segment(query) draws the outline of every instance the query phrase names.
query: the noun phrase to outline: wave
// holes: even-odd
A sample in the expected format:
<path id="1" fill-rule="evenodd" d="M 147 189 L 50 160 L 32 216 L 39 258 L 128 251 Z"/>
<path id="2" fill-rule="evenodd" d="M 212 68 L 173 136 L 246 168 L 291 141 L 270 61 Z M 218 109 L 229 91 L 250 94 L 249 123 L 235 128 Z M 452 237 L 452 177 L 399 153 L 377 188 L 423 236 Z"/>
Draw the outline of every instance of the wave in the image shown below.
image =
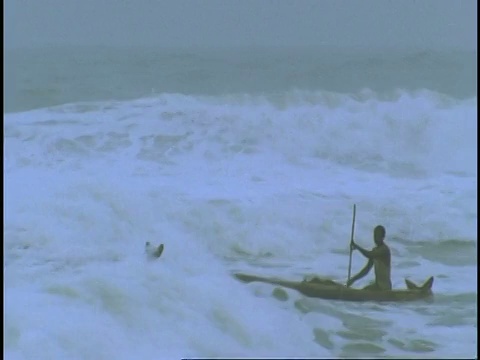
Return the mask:
<path id="1" fill-rule="evenodd" d="M 47 328 L 49 336 L 48 355 L 121 358 L 133 348 L 145 358 L 197 355 L 294 354 L 299 345 L 305 355 L 372 354 L 372 350 L 406 355 L 416 351 L 458 355 L 458 340 L 467 354 L 476 342 L 476 288 L 471 276 L 477 261 L 473 251 L 477 240 L 476 166 L 476 99 L 458 101 L 429 91 L 414 92 L 400 91 L 387 98 L 367 90 L 356 94 L 299 91 L 262 96 L 249 95 L 206 97 L 167 94 L 125 102 L 79 103 L 6 115 L 4 123 L 5 209 L 6 335 L 7 357 L 36 354 Z M 363 304 L 321 303 L 292 292 L 281 305 L 270 287 L 248 287 L 233 280 L 230 274 L 235 271 L 296 279 L 315 274 L 342 281 L 346 280 L 352 202 L 358 205 L 354 240 L 367 247 L 374 224 L 385 224 L 392 253 L 394 288 L 403 288 L 405 277 L 418 282 L 435 275 L 435 293 L 441 297 L 434 307 Z M 165 243 L 165 253 L 159 261 L 145 262 L 144 242 Z M 432 339 L 442 337 L 455 338 L 454 347 L 437 349 Z M 79 332 L 92 335 L 100 328 L 112 335 L 107 338 L 78 336 Z M 365 261 L 356 253 L 351 270 L 357 272 Z M 280 341 L 276 330 L 289 323 Z M 369 335 L 357 324 L 370 323 Z M 251 307 L 260 308 L 261 317 L 251 313 Z M 85 347 L 85 339 L 96 346 Z"/>
<path id="2" fill-rule="evenodd" d="M 297 91 L 262 96 L 242 95 L 199 97 L 176 94 L 163 94 L 158 96 L 123 102 L 79 103 L 21 113 L 5 115 L 5 138 L 14 140 L 6 150 L 6 158 L 25 156 L 24 151 L 44 154 L 38 159 L 66 158 L 82 156 L 100 158 L 105 155 L 125 156 L 140 160 L 159 162 L 172 161 L 179 156 L 193 156 L 206 159 L 229 159 L 233 156 L 247 156 L 274 153 L 295 164 L 306 159 L 317 159 L 366 171 L 376 171 L 405 176 L 418 176 L 442 172 L 469 176 L 477 174 L 477 102 L 476 98 L 459 100 L 428 91 L 408 92 L 399 90 L 388 97 L 365 90 L 356 94 L 340 94 L 328 92 L 307 92 Z M 21 151 L 9 151 L 17 145 L 22 147 Z"/>
<path id="3" fill-rule="evenodd" d="M 357 92 L 366 87 L 381 93 L 388 93 L 400 88 L 412 91 L 427 89 L 459 99 L 466 99 L 477 94 L 476 74 L 477 52 L 441 52 L 427 51 L 419 52 L 405 51 L 393 52 L 321 49 L 310 48 L 258 49 L 188 50 L 160 49 L 129 49 L 66 47 L 9 51 L 5 53 L 6 72 L 5 85 L 5 112 L 13 112 L 79 101 L 118 100 L 134 99 L 152 94 L 175 93 L 216 96 L 239 93 L 258 94 L 290 91 L 295 88 L 310 91 L 330 91 L 340 93 Z"/>

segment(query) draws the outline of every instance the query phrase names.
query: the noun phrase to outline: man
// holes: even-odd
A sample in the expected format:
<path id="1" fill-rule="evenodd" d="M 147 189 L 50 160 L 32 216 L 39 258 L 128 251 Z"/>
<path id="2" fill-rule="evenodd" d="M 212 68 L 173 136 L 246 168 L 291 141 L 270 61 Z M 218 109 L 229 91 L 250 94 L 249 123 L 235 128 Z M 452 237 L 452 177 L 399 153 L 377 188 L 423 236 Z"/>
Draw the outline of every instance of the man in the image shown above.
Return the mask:
<path id="1" fill-rule="evenodd" d="M 365 250 L 354 242 L 351 243 L 352 250 L 359 250 L 368 260 L 368 261 L 364 268 L 356 275 L 351 278 L 347 283 L 347 287 L 351 286 L 356 281 L 362 278 L 374 267 L 375 271 L 375 282 L 364 288 L 370 290 L 392 290 L 391 278 L 391 257 L 390 250 L 384 242 L 386 232 L 384 226 L 379 225 L 374 228 L 374 241 L 376 245 L 371 251 Z"/>

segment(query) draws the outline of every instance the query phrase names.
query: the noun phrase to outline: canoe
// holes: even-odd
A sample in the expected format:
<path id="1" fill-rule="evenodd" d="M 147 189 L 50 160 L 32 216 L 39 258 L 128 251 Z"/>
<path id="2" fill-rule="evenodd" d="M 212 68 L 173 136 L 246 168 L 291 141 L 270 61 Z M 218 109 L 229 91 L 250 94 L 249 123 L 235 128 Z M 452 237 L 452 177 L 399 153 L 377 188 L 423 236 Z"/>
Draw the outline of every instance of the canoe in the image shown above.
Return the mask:
<path id="1" fill-rule="evenodd" d="M 291 281 L 245 274 L 237 273 L 233 276 L 244 283 L 256 282 L 260 282 L 284 287 L 296 290 L 306 296 L 310 297 L 334 300 L 355 301 L 401 302 L 408 301 L 412 301 L 431 298 L 433 296 L 432 287 L 434 278 L 430 277 L 423 285 L 419 286 L 407 279 L 405 280 L 407 289 L 398 290 L 369 290 L 349 288 L 332 280 L 315 278 L 310 280 L 296 281 Z"/>

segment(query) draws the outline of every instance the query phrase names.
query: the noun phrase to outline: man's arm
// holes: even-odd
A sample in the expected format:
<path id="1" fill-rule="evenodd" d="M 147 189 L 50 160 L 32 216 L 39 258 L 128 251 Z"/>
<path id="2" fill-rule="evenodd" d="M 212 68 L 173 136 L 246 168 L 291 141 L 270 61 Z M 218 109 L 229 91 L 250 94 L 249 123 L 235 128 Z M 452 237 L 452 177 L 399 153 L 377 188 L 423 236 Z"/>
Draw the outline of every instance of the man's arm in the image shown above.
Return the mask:
<path id="1" fill-rule="evenodd" d="M 353 245 L 355 249 L 359 250 L 365 257 L 372 260 L 381 256 L 382 252 L 382 249 L 379 247 L 377 247 L 369 251 L 359 246 L 358 244 L 354 243 Z"/>
<path id="2" fill-rule="evenodd" d="M 369 260 L 362 270 L 357 274 L 350 279 L 347 283 L 347 287 L 348 287 L 354 283 L 356 281 L 362 278 L 366 275 L 368 274 L 368 273 L 371 269 L 373 265 L 373 260 L 369 259 Z"/>

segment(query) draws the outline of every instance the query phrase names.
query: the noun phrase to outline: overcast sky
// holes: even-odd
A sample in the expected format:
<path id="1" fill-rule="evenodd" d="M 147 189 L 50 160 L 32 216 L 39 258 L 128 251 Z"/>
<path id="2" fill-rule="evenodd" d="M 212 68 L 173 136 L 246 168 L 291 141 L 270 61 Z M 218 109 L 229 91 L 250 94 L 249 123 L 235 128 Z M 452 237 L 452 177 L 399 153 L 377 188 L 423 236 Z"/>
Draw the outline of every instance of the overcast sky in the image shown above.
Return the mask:
<path id="1" fill-rule="evenodd" d="M 193 46 L 207 47 L 218 46 L 322 46 L 374 48 L 458 49 L 477 50 L 477 0 L 276 0 L 50 0 L 5 0 L 4 11 L 5 42 L 7 47 L 26 47 L 52 45 L 172 46 L 188 47 Z"/>

